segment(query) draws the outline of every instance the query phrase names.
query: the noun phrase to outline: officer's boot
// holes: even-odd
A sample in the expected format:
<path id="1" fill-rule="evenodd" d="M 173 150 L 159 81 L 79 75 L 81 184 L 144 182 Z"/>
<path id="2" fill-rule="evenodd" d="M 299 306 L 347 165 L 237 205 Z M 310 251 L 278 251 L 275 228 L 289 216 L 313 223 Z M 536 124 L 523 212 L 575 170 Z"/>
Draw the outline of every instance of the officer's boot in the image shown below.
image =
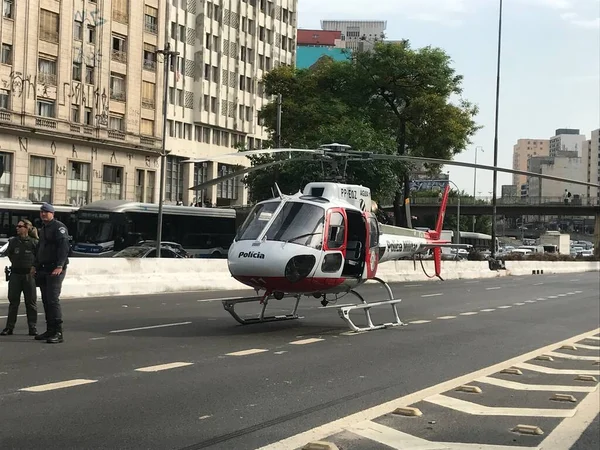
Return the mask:
<path id="1" fill-rule="evenodd" d="M 45 342 L 50 343 L 54 344 L 57 343 L 61 343 L 64 341 L 63 337 L 62 328 L 62 324 L 60 324 L 53 327 L 53 332 L 48 338 Z"/>
<path id="2" fill-rule="evenodd" d="M 29 327 L 29 336 L 37 336 L 37 329 L 36 324 L 30 323 L 28 327 Z"/>
<path id="3" fill-rule="evenodd" d="M 47 331 L 41 334 L 37 335 L 36 334 L 34 340 L 45 340 L 47 339 L 54 334 L 53 326 L 49 323 L 47 323 Z"/>

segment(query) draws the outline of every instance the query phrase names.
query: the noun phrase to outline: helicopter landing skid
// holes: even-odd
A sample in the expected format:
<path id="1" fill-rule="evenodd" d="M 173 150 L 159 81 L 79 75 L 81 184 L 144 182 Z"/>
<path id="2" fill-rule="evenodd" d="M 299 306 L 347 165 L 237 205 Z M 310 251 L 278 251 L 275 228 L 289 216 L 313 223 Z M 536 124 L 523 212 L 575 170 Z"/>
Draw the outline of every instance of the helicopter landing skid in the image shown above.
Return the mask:
<path id="1" fill-rule="evenodd" d="M 400 320 L 397 309 L 397 304 L 401 302 L 401 299 L 394 299 L 391 289 L 387 283 L 376 277 L 372 279 L 384 285 L 390 300 L 378 302 L 368 303 L 364 298 L 364 297 L 354 290 L 348 291 L 360 299 L 362 303 L 359 304 L 339 306 L 338 312 L 341 318 L 346 321 L 346 322 L 353 332 L 364 332 L 393 327 L 407 325 Z M 386 323 L 377 325 L 373 324 L 370 312 L 371 308 L 387 305 L 391 305 L 394 316 L 394 322 Z M 364 310 L 367 323 L 367 327 L 360 327 L 355 324 L 350 317 L 350 311 L 360 309 Z"/>
<path id="2" fill-rule="evenodd" d="M 299 319 L 297 312 L 300 299 L 300 295 L 296 296 L 288 296 L 282 298 L 295 298 L 295 304 L 292 313 L 288 314 L 269 316 L 265 315 L 269 300 L 274 297 L 269 296 L 265 298 L 264 296 L 250 297 L 235 299 L 229 299 L 221 301 L 225 310 L 230 313 L 233 318 L 242 325 L 246 325 L 250 324 Z M 262 307 L 258 317 L 243 318 L 238 315 L 235 310 L 235 306 L 240 303 L 248 303 L 250 302 L 262 302 Z"/>

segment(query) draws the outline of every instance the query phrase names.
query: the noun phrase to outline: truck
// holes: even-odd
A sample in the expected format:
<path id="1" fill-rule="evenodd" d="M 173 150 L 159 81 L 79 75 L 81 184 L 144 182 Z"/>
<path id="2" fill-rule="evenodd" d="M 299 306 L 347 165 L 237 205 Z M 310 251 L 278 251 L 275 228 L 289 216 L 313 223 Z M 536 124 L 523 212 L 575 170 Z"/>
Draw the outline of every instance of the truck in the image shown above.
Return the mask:
<path id="1" fill-rule="evenodd" d="M 570 234 L 563 234 L 558 231 L 548 231 L 540 236 L 539 241 L 540 245 L 544 246 L 545 252 L 553 253 L 557 253 L 565 255 L 570 255 Z"/>

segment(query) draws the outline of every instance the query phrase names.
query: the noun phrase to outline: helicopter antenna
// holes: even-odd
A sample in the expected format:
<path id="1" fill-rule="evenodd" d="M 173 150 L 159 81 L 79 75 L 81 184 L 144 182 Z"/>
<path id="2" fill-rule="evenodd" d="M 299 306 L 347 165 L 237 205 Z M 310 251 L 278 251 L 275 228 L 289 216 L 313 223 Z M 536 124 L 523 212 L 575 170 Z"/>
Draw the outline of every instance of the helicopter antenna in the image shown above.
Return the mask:
<path id="1" fill-rule="evenodd" d="M 275 183 L 275 187 L 277 191 L 278 196 L 279 198 L 283 198 L 283 195 L 276 181 Z"/>

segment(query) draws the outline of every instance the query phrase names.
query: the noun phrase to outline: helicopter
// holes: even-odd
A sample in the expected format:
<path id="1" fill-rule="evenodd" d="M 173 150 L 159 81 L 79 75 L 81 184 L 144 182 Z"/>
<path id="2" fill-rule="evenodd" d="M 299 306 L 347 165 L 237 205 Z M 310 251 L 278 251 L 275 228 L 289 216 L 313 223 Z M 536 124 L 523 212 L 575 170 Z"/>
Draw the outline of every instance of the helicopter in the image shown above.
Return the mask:
<path id="1" fill-rule="evenodd" d="M 442 248 L 470 248 L 465 244 L 457 244 L 441 239 L 441 235 L 450 188 L 447 182 L 445 186 L 434 231 L 423 231 L 380 223 L 377 218 L 377 206 L 368 187 L 343 182 L 343 176 L 331 181 L 309 182 L 303 189 L 292 195 L 283 194 L 275 183 L 276 195 L 255 205 L 239 229 L 228 251 L 228 268 L 233 278 L 255 290 L 257 296 L 222 300 L 224 308 L 241 325 L 298 319 L 298 305 L 303 296 L 319 299 L 323 308 L 336 307 L 341 317 L 355 333 L 405 325 L 399 318 L 397 306 L 402 300 L 395 297 L 389 284 L 377 276 L 378 266 L 385 262 L 433 253 L 435 276 L 441 279 L 441 260 Z M 246 173 L 289 161 L 342 158 L 344 172 L 348 162 L 369 159 L 400 159 L 395 155 L 377 154 L 353 150 L 347 145 L 335 143 L 321 146 L 317 149 L 263 149 L 220 155 L 219 158 L 290 152 L 290 158 L 257 166 L 244 168 L 234 174 Z M 368 281 L 381 283 L 389 299 L 370 303 L 356 289 Z M 266 310 L 270 300 L 280 300 L 292 297 L 295 301 L 292 313 L 280 315 L 267 315 Z M 373 324 L 371 308 L 391 305 L 394 321 L 381 324 Z M 234 310 L 237 304 L 257 301 L 262 307 L 257 317 L 243 318 Z M 356 310 L 364 310 L 367 326 L 358 326 L 349 314 Z M 190 189 L 202 189 L 236 175 L 231 174 L 202 183 Z M 337 305 L 338 299 L 351 293 L 360 303 Z M 309 157 L 291 158 L 291 153 L 308 153 Z M 185 162 L 203 162 L 211 159 L 204 158 Z M 419 158 L 431 161 L 448 161 Z"/>

